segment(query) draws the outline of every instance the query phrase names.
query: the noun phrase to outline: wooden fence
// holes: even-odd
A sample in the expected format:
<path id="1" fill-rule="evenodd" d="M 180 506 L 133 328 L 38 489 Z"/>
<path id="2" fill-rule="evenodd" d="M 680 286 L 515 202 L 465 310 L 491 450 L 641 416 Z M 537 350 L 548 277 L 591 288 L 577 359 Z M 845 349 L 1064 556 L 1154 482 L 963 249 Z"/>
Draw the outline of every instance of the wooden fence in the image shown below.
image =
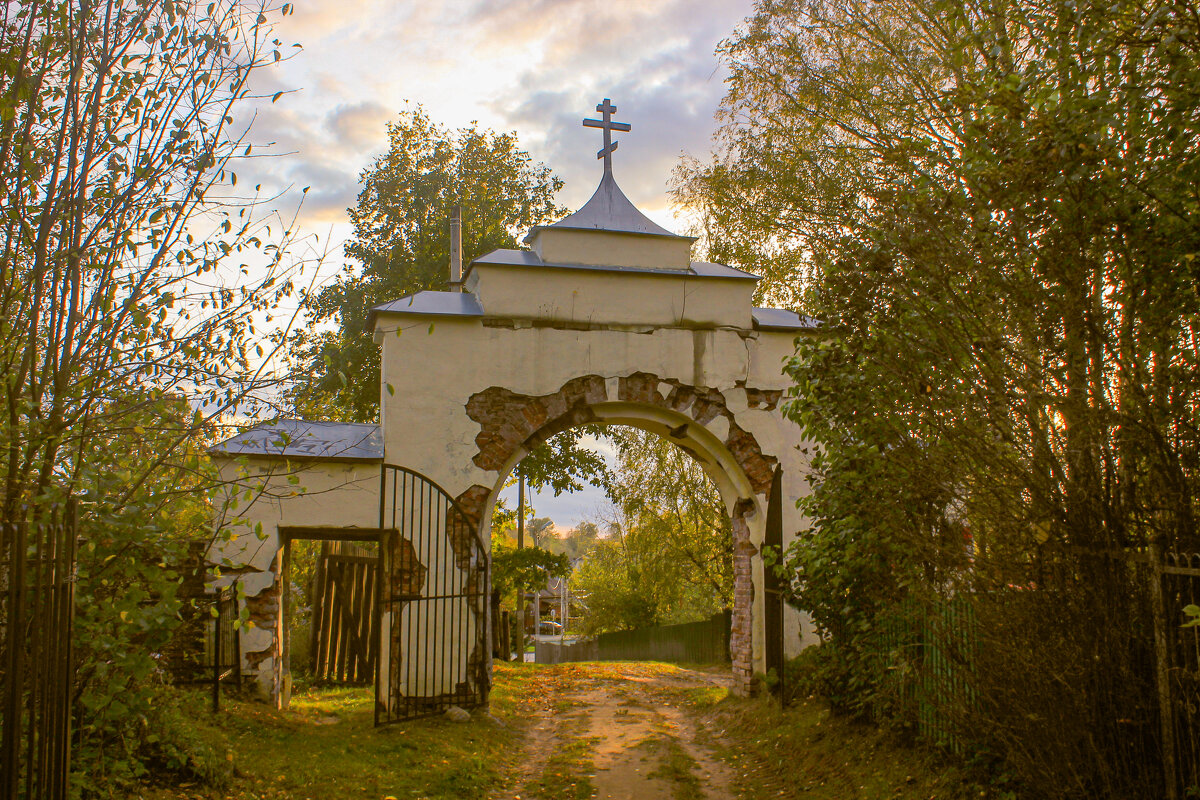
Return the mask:
<path id="1" fill-rule="evenodd" d="M 535 641 L 535 662 L 541 664 L 554 664 L 574 662 L 590 662 L 600 660 L 597 639 L 592 638 L 564 644 L 553 641 Z"/>
<path id="2" fill-rule="evenodd" d="M 731 613 L 724 612 L 704 621 L 601 634 L 597 638 L 599 661 L 649 660 L 682 663 L 717 663 L 730 660 L 729 647 Z"/>

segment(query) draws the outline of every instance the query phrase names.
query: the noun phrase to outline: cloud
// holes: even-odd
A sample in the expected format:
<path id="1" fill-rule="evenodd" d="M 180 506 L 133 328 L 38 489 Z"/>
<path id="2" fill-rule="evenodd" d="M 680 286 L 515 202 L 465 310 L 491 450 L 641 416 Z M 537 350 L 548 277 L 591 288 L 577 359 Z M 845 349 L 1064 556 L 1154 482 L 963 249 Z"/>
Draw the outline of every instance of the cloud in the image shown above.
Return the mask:
<path id="1" fill-rule="evenodd" d="M 286 44 L 298 39 L 305 49 L 255 86 L 259 94 L 296 90 L 260 107 L 254 139 L 274 142 L 274 152 L 295 154 L 252 164 L 267 187 L 311 185 L 303 221 L 322 225 L 345 220 L 345 208 L 356 200 L 359 174 L 386 145 L 385 124 L 409 101 L 423 104 L 433 119 L 454 129 L 477 119 L 483 127 L 516 131 L 523 147 L 565 179 L 566 187 L 559 200 L 572 209 L 587 201 L 601 173 L 594 154 L 600 146 L 599 132 L 580 125 L 602 98 L 609 96 L 618 107 L 617 119 L 633 124 L 633 131 L 617 135 L 620 146 L 614 161 L 616 176 L 631 199 L 658 222 L 675 228 L 665 189 L 681 152 L 705 153 L 710 147 L 714 112 L 724 92 L 723 75 L 712 51 L 751 11 L 751 0 L 448 0 L 422 3 L 395 3 L 388 0 L 308 0 L 278 25 L 277 33 Z"/>
<path id="2" fill-rule="evenodd" d="M 337 0 L 333 2 L 310 2 L 303 0 L 298 3 L 292 3 L 293 13 L 275 22 L 274 34 L 282 39 L 299 41 L 302 45 L 349 31 L 356 31 L 370 25 L 370 21 L 378 16 L 383 5 L 379 0 Z"/>
<path id="3" fill-rule="evenodd" d="M 358 174 L 371 154 L 381 151 L 385 145 L 387 110 L 367 102 L 334 107 L 322 116 L 304 113 L 303 109 L 281 102 L 260 109 L 250 137 L 255 144 L 254 157 L 242 160 L 236 167 L 246 185 L 261 184 L 263 196 L 279 195 L 277 206 L 286 216 L 304 201 L 299 221 L 304 225 L 317 225 L 323 228 L 346 220 L 346 209 L 354 205 L 359 189 Z M 304 187 L 310 187 L 306 196 L 300 192 Z"/>
<path id="4" fill-rule="evenodd" d="M 357 175 L 340 168 L 311 163 L 302 163 L 298 168 L 285 173 L 284 177 L 295 189 L 310 188 L 304 199 L 302 219 L 310 223 L 335 223 L 346 219 L 346 209 L 355 205 L 359 189 Z"/>
<path id="5" fill-rule="evenodd" d="M 381 150 L 386 144 L 386 123 L 395 116 L 390 110 L 373 101 L 365 101 L 354 104 L 339 106 L 326 117 L 325 123 L 338 146 L 356 152 Z"/>
<path id="6" fill-rule="evenodd" d="M 616 135 L 620 146 L 614 157 L 614 171 L 625 192 L 643 210 L 660 220 L 671 218 L 665 189 L 681 153 L 708 151 L 713 129 L 713 115 L 725 91 L 724 73 L 712 51 L 750 9 L 716 3 L 620 4 L 597 10 L 595 3 L 568 3 L 577 12 L 556 15 L 554 44 L 542 50 L 542 58 L 521 73 L 518 83 L 545 87 L 529 94 L 515 108 L 496 101 L 492 110 L 518 130 L 540 130 L 534 142 L 538 156 L 556 168 L 569 183 L 563 201 L 573 207 L 586 200 L 600 172 L 590 159 L 600 145 L 599 131 L 582 128 L 582 119 L 602 97 L 611 97 L 618 108 L 616 119 L 632 124 L 633 131 Z M 543 0 L 528 0 L 520 5 L 533 9 Z"/>

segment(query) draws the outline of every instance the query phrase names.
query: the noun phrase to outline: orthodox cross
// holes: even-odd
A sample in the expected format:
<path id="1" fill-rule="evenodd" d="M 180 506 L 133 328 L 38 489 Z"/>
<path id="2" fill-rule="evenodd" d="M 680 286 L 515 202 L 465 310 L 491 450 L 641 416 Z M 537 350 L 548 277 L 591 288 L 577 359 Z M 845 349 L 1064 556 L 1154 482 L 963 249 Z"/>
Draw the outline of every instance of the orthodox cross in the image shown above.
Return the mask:
<path id="1" fill-rule="evenodd" d="M 597 159 L 604 159 L 604 171 L 607 175 L 612 172 L 611 155 L 618 147 L 618 142 L 611 141 L 611 131 L 629 131 L 631 128 L 630 124 L 611 121 L 611 114 L 617 110 L 616 106 L 612 105 L 609 98 L 605 98 L 603 103 L 596 105 L 596 111 L 603 114 L 603 120 L 587 119 L 583 120 L 584 127 L 602 128 L 604 147 L 597 152 Z"/>

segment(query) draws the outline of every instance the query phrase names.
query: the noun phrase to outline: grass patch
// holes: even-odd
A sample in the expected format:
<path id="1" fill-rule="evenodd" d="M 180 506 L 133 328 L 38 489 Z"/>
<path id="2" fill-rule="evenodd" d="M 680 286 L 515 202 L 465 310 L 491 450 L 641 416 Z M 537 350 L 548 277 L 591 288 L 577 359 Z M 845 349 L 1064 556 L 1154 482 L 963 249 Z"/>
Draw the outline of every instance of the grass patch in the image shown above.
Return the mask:
<path id="1" fill-rule="evenodd" d="M 730 696 L 729 690 L 726 686 L 708 685 L 686 690 L 685 699 L 688 705 L 701 708 L 714 706 Z"/>
<path id="2" fill-rule="evenodd" d="M 968 775 L 943 754 L 929 749 L 910 747 L 886 731 L 835 716 L 823 702 L 809 698 L 784 711 L 768 697 L 749 700 L 729 697 L 704 713 L 707 734 L 702 737 L 735 771 L 735 780 L 744 798 L 793 798 L 807 800 L 963 800 L 995 797 L 994 793 L 970 780 Z"/>
<path id="3" fill-rule="evenodd" d="M 724 686 L 712 684 L 698 686 L 657 686 L 653 687 L 654 694 L 658 700 L 666 704 L 700 710 L 714 706 L 730 696 L 729 689 Z"/>
<path id="4" fill-rule="evenodd" d="M 497 665 L 491 710 L 500 724 L 475 709 L 470 723 L 452 723 L 433 717 L 374 729 L 374 699 L 371 687 L 314 687 L 293 696 L 290 709 L 282 713 L 262 703 L 225 697 L 221 714 L 208 714 L 203 692 L 197 691 L 183 705 L 190 708 L 188 724 L 216 752 L 233 754 L 231 778 L 208 784 L 146 785 L 134 796 L 150 800 L 224 800 L 230 796 L 239 800 L 377 800 L 384 797 L 456 800 L 487 797 L 504 779 L 520 750 L 513 746 L 513 727 L 521 727 L 531 705 L 540 702 L 539 679 L 531 665 Z"/>
<path id="5" fill-rule="evenodd" d="M 674 800 L 702 800 L 705 796 L 698 778 L 695 773 L 696 763 L 692 756 L 685 751 L 678 741 L 668 736 L 650 736 L 639 743 L 638 748 L 650 751 L 658 758 L 658 766 L 647 775 L 651 778 L 657 778 L 671 785 Z"/>
<path id="6" fill-rule="evenodd" d="M 595 792 L 595 787 L 589 778 L 594 772 L 593 753 L 599 737 L 568 736 L 558 742 L 546 761 L 542 774 L 536 785 L 527 787 L 525 792 L 556 800 L 588 800 Z"/>

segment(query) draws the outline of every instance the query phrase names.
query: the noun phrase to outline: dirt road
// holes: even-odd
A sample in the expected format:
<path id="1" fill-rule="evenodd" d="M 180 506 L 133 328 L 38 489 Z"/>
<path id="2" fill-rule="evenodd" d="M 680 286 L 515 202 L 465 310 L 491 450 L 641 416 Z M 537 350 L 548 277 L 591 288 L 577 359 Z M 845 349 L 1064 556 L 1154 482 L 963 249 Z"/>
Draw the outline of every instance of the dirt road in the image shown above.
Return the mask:
<path id="1" fill-rule="evenodd" d="M 733 800 L 733 772 L 714 754 L 714 741 L 688 710 L 694 703 L 726 694 L 728 679 L 722 672 L 702 672 L 658 664 L 623 664 L 589 665 L 587 670 L 572 669 L 572 664 L 546 671 L 546 689 L 526 730 L 523 753 L 506 790 L 496 794 L 494 800 L 562 800 L 566 798 L 609 800 L 641 800 L 645 798 L 674 798 L 678 800 Z"/>

